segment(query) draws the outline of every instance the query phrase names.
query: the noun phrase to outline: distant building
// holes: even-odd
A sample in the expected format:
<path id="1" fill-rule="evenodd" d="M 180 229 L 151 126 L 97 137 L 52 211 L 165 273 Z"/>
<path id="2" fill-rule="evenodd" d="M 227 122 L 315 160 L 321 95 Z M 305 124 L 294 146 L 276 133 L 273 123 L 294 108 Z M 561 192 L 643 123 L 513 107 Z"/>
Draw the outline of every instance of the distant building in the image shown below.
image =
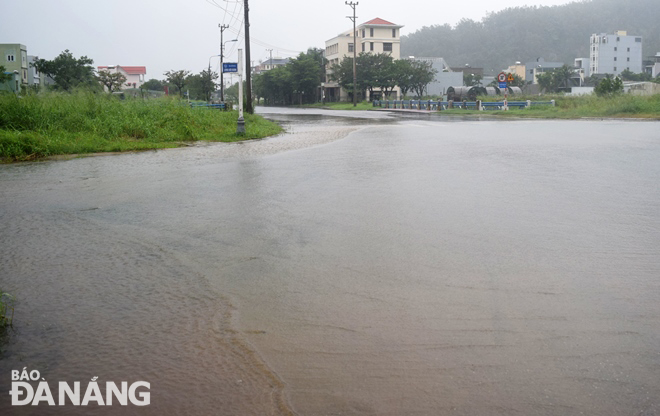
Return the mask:
<path id="1" fill-rule="evenodd" d="M 387 53 L 395 60 L 400 59 L 400 28 L 404 27 L 379 18 L 375 18 L 356 27 L 356 33 L 357 53 L 363 52 L 368 53 Z M 351 91 L 347 91 L 340 87 L 338 83 L 329 79 L 333 71 L 329 69 L 335 64 L 339 64 L 346 56 L 352 57 L 354 53 L 353 28 L 326 41 L 325 56 L 327 60 L 326 73 L 326 81 L 323 85 L 325 99 L 329 101 L 349 101 Z M 392 92 L 393 98 L 399 95 L 400 89 L 396 87 Z M 383 94 L 376 89 L 373 94 L 379 96 Z M 366 97 L 371 100 L 377 97 Z"/>
<path id="2" fill-rule="evenodd" d="M 628 36 L 626 31 L 618 31 L 613 34 L 592 34 L 590 40 L 590 74 L 608 74 L 617 75 L 626 69 L 634 73 L 643 73 L 642 58 L 642 37 L 638 36 Z"/>
<path id="3" fill-rule="evenodd" d="M 534 61 L 528 62 L 525 65 L 525 78 L 524 78 L 526 82 L 532 82 L 533 84 L 537 84 L 537 78 L 540 74 L 554 70 L 561 67 L 565 65 L 563 62 L 549 62 L 545 61 L 541 56 Z"/>
<path id="4" fill-rule="evenodd" d="M 32 87 L 40 87 L 46 84 L 44 80 L 41 73 L 38 72 L 37 68 L 31 65 L 40 59 L 36 56 L 28 55 L 28 85 Z"/>
<path id="5" fill-rule="evenodd" d="M 121 73 L 126 77 L 126 81 L 122 89 L 131 88 L 138 88 L 145 83 L 146 67 L 144 66 L 124 66 L 117 65 L 113 66 L 101 66 L 97 67 L 97 71 L 107 71 L 111 73 Z"/>
<path id="6" fill-rule="evenodd" d="M 503 72 L 512 74 L 516 75 L 522 79 L 524 80 L 526 75 L 525 74 L 525 65 L 518 61 L 515 64 L 510 66 L 505 70 Z"/>
<path id="7" fill-rule="evenodd" d="M 277 57 L 275 58 L 269 59 L 261 63 L 257 66 L 253 68 L 253 72 L 256 74 L 273 69 L 277 67 L 285 66 L 290 62 L 290 58 L 281 58 Z"/>
<path id="8" fill-rule="evenodd" d="M 646 66 L 645 67 L 645 72 L 650 74 L 653 78 L 660 76 L 660 52 L 657 52 L 655 56 L 650 57 L 648 62 Z"/>
<path id="9" fill-rule="evenodd" d="M 18 74 L 14 82 L 18 81 L 18 86 L 13 86 L 12 90 L 19 91 L 21 87 L 26 87 L 28 84 L 28 58 L 26 46 L 21 44 L 0 44 L 0 65 L 4 66 L 6 71 L 11 73 Z"/>
<path id="10" fill-rule="evenodd" d="M 437 72 L 433 81 L 427 86 L 426 95 L 442 96 L 446 94 L 448 88 L 454 86 L 460 86 L 463 82 L 463 72 L 454 72 L 442 57 L 411 57 L 406 58 L 410 60 L 417 61 L 430 62 L 432 66 Z"/>

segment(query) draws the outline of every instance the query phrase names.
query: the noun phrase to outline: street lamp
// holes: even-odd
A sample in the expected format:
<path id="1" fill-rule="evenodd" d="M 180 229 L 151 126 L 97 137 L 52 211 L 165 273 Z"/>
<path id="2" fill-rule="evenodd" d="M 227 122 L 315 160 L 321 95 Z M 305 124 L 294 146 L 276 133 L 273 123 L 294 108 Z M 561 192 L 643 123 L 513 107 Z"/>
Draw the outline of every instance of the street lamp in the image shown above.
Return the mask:
<path id="1" fill-rule="evenodd" d="M 223 72 L 224 72 L 222 67 L 223 65 L 223 54 L 224 48 L 226 43 L 239 41 L 237 40 L 239 39 L 235 39 L 227 41 L 221 43 L 221 47 L 220 62 L 220 68 L 221 88 L 221 102 L 225 103 L 224 102 L 224 85 Z"/>

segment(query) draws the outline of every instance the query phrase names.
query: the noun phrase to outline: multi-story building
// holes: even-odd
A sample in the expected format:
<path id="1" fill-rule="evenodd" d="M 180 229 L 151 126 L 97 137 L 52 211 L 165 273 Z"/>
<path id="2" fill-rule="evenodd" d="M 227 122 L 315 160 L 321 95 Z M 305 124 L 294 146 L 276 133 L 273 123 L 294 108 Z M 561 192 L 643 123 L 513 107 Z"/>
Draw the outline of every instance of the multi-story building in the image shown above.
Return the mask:
<path id="1" fill-rule="evenodd" d="M 541 56 L 534 61 L 528 62 L 525 65 L 525 81 L 529 83 L 530 82 L 534 84 L 538 83 L 537 79 L 539 75 L 562 67 L 565 64 L 562 62 L 551 62 L 545 61 Z"/>
<path id="2" fill-rule="evenodd" d="M 21 44 L 0 44 L 0 65 L 4 66 L 6 71 L 18 74 L 17 80 L 19 81 L 19 85 L 16 88 L 17 92 L 22 87 L 26 87 L 28 84 L 28 59 L 26 46 Z"/>
<path id="3" fill-rule="evenodd" d="M 400 59 L 400 29 L 404 26 L 395 24 L 379 18 L 375 18 L 356 27 L 355 42 L 358 48 L 355 53 L 386 53 L 396 60 Z M 352 57 L 355 49 L 353 30 L 351 29 L 333 38 L 326 41 L 325 57 L 327 61 L 326 72 L 326 81 L 323 86 L 325 99 L 329 101 L 349 100 L 351 92 L 341 88 L 337 82 L 331 80 L 332 66 L 339 63 L 346 57 Z M 395 97 L 399 95 L 400 90 L 397 86 L 392 92 Z"/>
<path id="4" fill-rule="evenodd" d="M 126 77 L 126 81 L 124 84 L 124 88 L 139 88 L 145 82 L 146 68 L 145 66 L 123 66 L 118 65 L 114 66 L 101 66 L 97 67 L 97 71 L 107 71 L 111 73 L 116 73 L 118 72 L 122 74 Z"/>
<path id="5" fill-rule="evenodd" d="M 655 56 L 649 57 L 649 61 L 645 67 L 645 71 L 650 74 L 654 78 L 660 76 L 660 52 L 657 52 Z"/>
<path id="6" fill-rule="evenodd" d="M 643 71 L 642 62 L 642 37 L 638 36 L 628 36 L 626 31 L 618 31 L 613 34 L 592 34 L 590 41 L 590 74 L 608 74 L 617 75 L 626 69 L 634 73 L 640 73 Z"/>

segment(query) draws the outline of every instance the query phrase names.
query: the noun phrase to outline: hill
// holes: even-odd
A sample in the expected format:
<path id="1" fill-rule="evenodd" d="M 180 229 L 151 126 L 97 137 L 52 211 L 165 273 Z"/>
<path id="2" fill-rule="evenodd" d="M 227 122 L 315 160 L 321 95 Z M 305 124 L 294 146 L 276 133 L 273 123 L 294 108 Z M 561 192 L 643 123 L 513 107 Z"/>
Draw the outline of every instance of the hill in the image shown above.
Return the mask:
<path id="1" fill-rule="evenodd" d="M 401 38 L 401 56 L 443 57 L 453 68 L 469 64 L 473 67 L 484 67 L 484 74 L 494 74 L 517 61 L 524 63 L 542 57 L 547 61 L 557 61 L 572 65 L 576 57 L 589 57 L 589 40 L 592 33 L 612 33 L 618 30 L 626 30 L 628 35 L 643 36 L 643 60 L 660 51 L 660 9 L 656 0 L 591 0 L 571 3 L 560 6 L 540 6 L 507 8 L 490 14 L 480 21 L 464 19 L 453 27 L 447 24 L 440 24 L 426 27 Z"/>

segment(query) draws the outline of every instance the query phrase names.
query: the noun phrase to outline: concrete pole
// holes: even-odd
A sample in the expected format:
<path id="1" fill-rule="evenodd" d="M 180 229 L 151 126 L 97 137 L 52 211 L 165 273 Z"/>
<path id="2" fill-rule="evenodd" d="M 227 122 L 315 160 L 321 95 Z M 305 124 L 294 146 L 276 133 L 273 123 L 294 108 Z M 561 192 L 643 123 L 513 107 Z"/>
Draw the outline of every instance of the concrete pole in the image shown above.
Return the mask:
<path id="1" fill-rule="evenodd" d="M 242 86 L 243 82 L 243 60 L 242 51 L 240 48 L 238 51 L 238 73 L 239 77 L 238 90 L 239 100 L 238 107 L 238 111 L 239 115 L 237 123 L 237 134 L 241 135 L 245 134 L 245 124 L 243 114 L 243 90 Z"/>

